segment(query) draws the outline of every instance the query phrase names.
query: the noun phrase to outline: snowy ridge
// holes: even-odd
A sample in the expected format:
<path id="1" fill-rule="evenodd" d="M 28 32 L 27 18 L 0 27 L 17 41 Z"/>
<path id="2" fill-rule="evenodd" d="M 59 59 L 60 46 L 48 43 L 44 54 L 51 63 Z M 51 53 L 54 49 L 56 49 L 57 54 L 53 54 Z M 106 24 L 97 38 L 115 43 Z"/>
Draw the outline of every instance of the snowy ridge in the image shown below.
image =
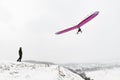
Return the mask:
<path id="1" fill-rule="evenodd" d="M 86 63 L 82 64 L 63 64 L 62 66 L 72 69 L 75 71 L 79 72 L 83 71 L 84 72 L 94 71 L 99 70 L 111 69 L 116 68 L 120 68 L 120 63 Z"/>
<path id="2" fill-rule="evenodd" d="M 16 62 L 0 62 L 0 80 L 84 80 L 81 77 L 73 73 L 67 69 L 64 68 L 57 65 L 45 64 L 37 64 L 33 63 L 21 62 L 22 63 Z"/>
<path id="3" fill-rule="evenodd" d="M 85 80 L 83 79 L 89 80 L 89 79 L 94 80 L 120 80 L 120 75 L 119 77 L 120 72 L 120 68 L 118 63 L 116 64 L 117 63 L 109 64 L 83 64 L 85 65 L 78 64 L 74 65 L 76 64 L 69 64 L 69 67 L 68 64 L 66 69 L 66 66 L 62 67 L 58 65 L 51 63 L 52 64 L 46 63 L 44 65 L 44 62 L 40 63 L 41 62 L 37 62 L 38 64 L 37 63 L 36 65 L 36 61 L 33 62 L 29 61 L 32 63 L 24 62 L 2 62 L 4 61 L 0 62 L 0 80 Z M 84 68 L 89 71 L 85 71 L 85 73 L 80 69 Z M 96 69 L 96 67 L 98 67 L 101 69 Z M 88 69 L 92 69 L 93 70 L 88 70 Z M 87 77 L 88 79 L 86 79 Z"/>
<path id="4" fill-rule="evenodd" d="M 96 80 L 120 80 L 120 75 L 119 77 L 120 73 L 120 63 L 119 62 L 115 63 L 117 62 L 113 62 L 111 63 L 90 63 L 86 64 L 88 63 L 82 64 L 64 64 L 63 66 L 71 69 L 76 73 L 78 74 L 82 72 L 85 72 L 85 76 L 91 79 Z"/>

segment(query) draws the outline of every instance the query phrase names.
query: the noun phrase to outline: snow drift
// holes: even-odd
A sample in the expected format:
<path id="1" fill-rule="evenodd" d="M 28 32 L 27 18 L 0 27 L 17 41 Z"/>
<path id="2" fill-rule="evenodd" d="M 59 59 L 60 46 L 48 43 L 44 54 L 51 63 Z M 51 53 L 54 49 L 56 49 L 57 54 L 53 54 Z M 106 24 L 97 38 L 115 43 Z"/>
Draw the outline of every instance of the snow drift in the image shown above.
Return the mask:
<path id="1" fill-rule="evenodd" d="M 87 77 L 94 80 L 120 80 L 120 67 L 119 63 L 109 64 L 105 64 L 107 63 L 103 64 L 71 64 L 67 65 L 69 64 L 63 65 L 57 65 L 53 63 L 43 62 L 30 61 L 22 62 L 15 62 L 1 61 L 0 64 L 0 80 L 85 80 L 82 78 Z"/>
<path id="2" fill-rule="evenodd" d="M 81 72 L 85 72 L 86 76 L 89 77 L 94 80 L 120 80 L 120 62 L 110 62 L 112 63 L 108 62 L 104 62 L 100 63 L 90 63 L 76 64 L 62 64 L 62 66 L 69 68 L 73 70 L 78 73 Z"/>
<path id="3" fill-rule="evenodd" d="M 84 80 L 81 77 L 75 74 L 70 71 L 69 70 L 57 65 L 47 64 L 39 64 L 33 63 L 19 62 L 21 63 L 17 62 L 0 62 L 0 80 Z"/>

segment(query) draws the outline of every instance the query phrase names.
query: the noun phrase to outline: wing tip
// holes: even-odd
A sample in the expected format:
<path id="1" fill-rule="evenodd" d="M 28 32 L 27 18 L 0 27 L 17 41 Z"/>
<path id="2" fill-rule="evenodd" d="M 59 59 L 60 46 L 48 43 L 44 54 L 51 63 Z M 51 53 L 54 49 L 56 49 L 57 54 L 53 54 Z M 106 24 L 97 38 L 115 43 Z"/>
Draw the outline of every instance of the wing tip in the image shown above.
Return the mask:
<path id="1" fill-rule="evenodd" d="M 95 11 L 94 15 L 95 14 L 99 14 L 99 11 Z"/>
<path id="2" fill-rule="evenodd" d="M 58 32 L 54 34 L 56 34 L 57 35 L 61 33 Z"/>

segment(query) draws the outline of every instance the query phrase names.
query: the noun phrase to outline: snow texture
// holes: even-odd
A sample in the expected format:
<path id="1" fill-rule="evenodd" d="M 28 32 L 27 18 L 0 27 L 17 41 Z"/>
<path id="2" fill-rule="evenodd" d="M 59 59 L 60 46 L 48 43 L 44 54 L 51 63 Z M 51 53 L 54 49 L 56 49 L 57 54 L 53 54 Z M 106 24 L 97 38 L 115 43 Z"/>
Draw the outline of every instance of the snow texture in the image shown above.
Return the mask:
<path id="1" fill-rule="evenodd" d="M 42 63 L 34 61 L 19 62 L 1 61 L 0 64 L 0 80 L 83 80 L 85 79 L 82 79 L 86 77 L 91 79 L 92 80 L 120 80 L 120 75 L 119 77 L 120 71 L 120 67 L 118 63 L 110 64 L 72 64 L 58 65 L 51 63 L 40 62 Z"/>
<path id="2" fill-rule="evenodd" d="M 34 63 L 20 62 L 0 62 L 0 80 L 84 80 L 81 77 L 75 74 L 67 69 L 64 68 L 57 65 L 47 64 L 38 64 Z"/>
<path id="3" fill-rule="evenodd" d="M 90 63 L 76 64 L 63 64 L 61 65 L 67 68 L 70 68 L 71 69 L 77 73 L 84 73 L 86 77 L 87 77 L 94 80 L 120 80 L 120 75 L 119 77 L 120 73 L 120 62 L 105 63 L 104 62 L 102 63 Z"/>

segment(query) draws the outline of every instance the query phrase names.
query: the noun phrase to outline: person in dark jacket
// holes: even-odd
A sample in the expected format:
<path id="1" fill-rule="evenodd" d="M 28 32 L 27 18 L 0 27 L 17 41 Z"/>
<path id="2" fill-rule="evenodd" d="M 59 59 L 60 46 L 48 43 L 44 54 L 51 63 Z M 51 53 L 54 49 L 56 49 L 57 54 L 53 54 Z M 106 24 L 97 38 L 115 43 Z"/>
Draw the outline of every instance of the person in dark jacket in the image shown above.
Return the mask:
<path id="1" fill-rule="evenodd" d="M 22 53 L 23 55 L 22 51 L 22 47 L 20 47 L 19 50 L 19 59 L 18 57 L 17 62 L 21 62 L 22 58 Z"/>

